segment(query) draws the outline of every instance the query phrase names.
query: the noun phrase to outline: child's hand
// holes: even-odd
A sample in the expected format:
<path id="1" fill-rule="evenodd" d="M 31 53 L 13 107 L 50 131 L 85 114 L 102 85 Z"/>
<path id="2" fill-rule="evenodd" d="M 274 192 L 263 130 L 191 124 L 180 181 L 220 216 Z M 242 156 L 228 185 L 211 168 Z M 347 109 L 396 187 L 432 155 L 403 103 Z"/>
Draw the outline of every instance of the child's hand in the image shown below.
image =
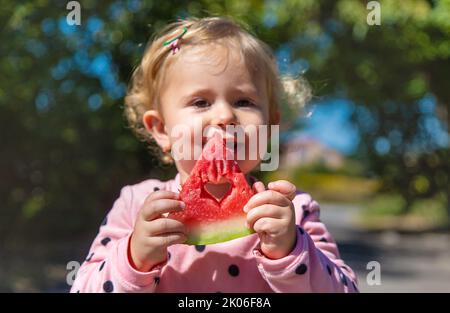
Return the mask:
<path id="1" fill-rule="evenodd" d="M 134 267 L 138 270 L 144 272 L 148 271 L 154 266 L 166 260 L 167 256 L 167 247 L 174 244 L 183 243 L 187 239 L 184 225 L 179 221 L 172 219 L 163 217 L 162 214 L 171 212 L 180 211 L 184 208 L 184 203 L 178 200 L 178 194 L 170 191 L 155 191 L 147 197 L 138 215 L 130 242 L 129 253 Z"/>
<path id="2" fill-rule="evenodd" d="M 261 249 L 265 256 L 272 259 L 278 259 L 290 254 L 296 243 L 296 234 L 295 213 L 294 206 L 291 200 L 295 197 L 296 191 L 296 186 L 284 180 L 268 183 L 269 190 L 265 190 L 263 182 L 256 182 L 253 186 L 254 190 L 259 193 L 253 195 L 244 208 L 247 213 L 247 221 L 248 227 L 252 228 L 258 233 L 261 243 Z"/>

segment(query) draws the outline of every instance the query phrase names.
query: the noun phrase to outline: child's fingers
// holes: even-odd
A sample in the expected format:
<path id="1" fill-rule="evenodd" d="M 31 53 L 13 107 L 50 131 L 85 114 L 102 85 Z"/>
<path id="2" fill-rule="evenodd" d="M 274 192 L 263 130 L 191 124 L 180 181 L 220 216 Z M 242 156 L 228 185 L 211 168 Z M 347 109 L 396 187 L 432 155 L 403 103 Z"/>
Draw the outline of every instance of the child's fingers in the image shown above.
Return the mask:
<path id="1" fill-rule="evenodd" d="M 149 221 L 153 220 L 159 217 L 163 214 L 167 213 L 180 211 L 185 208 L 184 202 L 176 200 L 168 199 L 159 199 L 151 202 L 147 204 L 145 204 L 141 211 L 142 217 L 143 215 L 144 220 Z"/>
<path id="2" fill-rule="evenodd" d="M 152 221 L 147 224 L 146 229 L 148 236 L 153 236 L 165 234 L 170 233 L 186 233 L 186 228 L 184 224 L 179 221 L 169 218 L 160 218 Z"/>
<path id="3" fill-rule="evenodd" d="M 171 245 L 183 243 L 187 240 L 187 236 L 183 233 L 166 233 L 168 234 L 163 234 L 156 237 L 152 237 L 150 242 L 154 245 L 165 247 L 167 247 Z"/>
<path id="4" fill-rule="evenodd" d="M 285 196 L 291 200 L 295 199 L 297 187 L 296 186 L 289 182 L 285 180 L 277 180 L 279 181 L 270 182 L 267 187 L 271 190 L 277 191 Z"/>
<path id="5" fill-rule="evenodd" d="M 271 234 L 277 231 L 279 223 L 281 222 L 281 220 L 269 217 L 264 217 L 257 220 L 254 225 L 253 228 L 256 233 L 264 233 Z"/>
<path id="6" fill-rule="evenodd" d="M 265 204 L 272 204 L 282 206 L 286 206 L 290 204 L 290 202 L 285 196 L 280 193 L 276 191 L 271 190 L 267 190 L 256 194 L 251 197 L 247 204 L 243 207 L 244 212 L 249 212 L 252 208 Z"/>
<path id="7" fill-rule="evenodd" d="M 262 182 L 258 181 L 253 184 L 252 188 L 255 193 L 259 193 L 264 191 L 266 190 L 264 184 Z"/>
<path id="8" fill-rule="evenodd" d="M 284 217 L 283 210 L 282 212 L 281 207 L 275 205 L 265 204 L 267 205 L 262 205 L 255 208 L 254 208 L 247 213 L 247 217 L 246 222 L 248 228 L 254 228 L 254 225 L 256 221 L 262 218 L 267 217 L 279 219 Z"/>
<path id="9" fill-rule="evenodd" d="M 178 200 L 179 198 L 179 194 L 171 191 L 165 190 L 159 190 L 149 194 L 145 200 L 144 205 L 153 201 L 160 199 L 171 199 Z"/>

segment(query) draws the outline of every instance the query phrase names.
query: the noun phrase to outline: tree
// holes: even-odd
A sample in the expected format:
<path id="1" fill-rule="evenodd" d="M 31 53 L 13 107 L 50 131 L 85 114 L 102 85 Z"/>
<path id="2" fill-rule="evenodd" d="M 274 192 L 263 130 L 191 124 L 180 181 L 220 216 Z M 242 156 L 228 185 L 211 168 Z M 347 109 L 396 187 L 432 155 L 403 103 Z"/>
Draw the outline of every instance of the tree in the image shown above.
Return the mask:
<path id="1" fill-rule="evenodd" d="M 66 24 L 67 2 L 43 0 L 24 4 L 4 0 L 0 9 L 1 32 L 0 37 L 0 136 L 2 151 L 0 159 L 2 213 L 0 236 L 6 242 L 19 233 L 30 238 L 68 236 L 94 230 L 124 185 L 136 182 L 152 174 L 170 177 L 175 171 L 158 171 L 157 162 L 127 129 L 121 108 L 128 80 L 150 36 L 168 22 L 184 16 L 228 15 L 245 24 L 276 51 L 281 69 L 296 74 L 304 72 L 313 87 L 317 97 L 345 97 L 355 104 L 353 120 L 360 130 L 362 138 L 357 157 L 365 161 L 372 174 L 382 178 L 386 190 L 400 193 L 406 200 L 405 210 L 416 198 L 444 194 L 448 205 L 448 138 L 432 133 L 440 126 L 448 133 L 450 91 L 448 87 L 450 44 L 450 2 L 417 0 L 381 1 L 381 26 L 368 26 L 366 2 L 353 0 L 323 1 L 308 0 L 266 1 L 141 1 L 137 0 L 100 2 L 81 1 L 81 26 Z"/>

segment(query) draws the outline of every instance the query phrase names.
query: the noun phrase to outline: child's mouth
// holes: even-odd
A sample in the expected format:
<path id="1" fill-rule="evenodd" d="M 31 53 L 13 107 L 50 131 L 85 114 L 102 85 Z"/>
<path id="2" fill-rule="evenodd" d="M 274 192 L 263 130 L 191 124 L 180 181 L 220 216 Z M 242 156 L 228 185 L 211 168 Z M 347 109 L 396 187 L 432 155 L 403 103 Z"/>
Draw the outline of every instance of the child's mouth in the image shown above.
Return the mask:
<path id="1" fill-rule="evenodd" d="M 245 145 L 244 142 L 239 142 L 236 137 L 234 138 L 230 137 L 226 137 L 226 144 L 227 148 L 231 150 L 236 158 L 237 155 L 239 150 L 241 149 L 245 149 Z M 202 149 L 203 149 L 210 138 L 206 137 L 203 137 L 202 142 Z"/>

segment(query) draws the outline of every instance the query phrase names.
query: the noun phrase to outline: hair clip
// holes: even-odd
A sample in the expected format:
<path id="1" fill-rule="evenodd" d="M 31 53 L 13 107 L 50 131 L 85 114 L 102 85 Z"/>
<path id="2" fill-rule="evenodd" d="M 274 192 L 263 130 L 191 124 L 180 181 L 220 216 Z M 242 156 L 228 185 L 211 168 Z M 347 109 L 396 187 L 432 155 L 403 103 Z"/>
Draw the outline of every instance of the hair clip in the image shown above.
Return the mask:
<path id="1" fill-rule="evenodd" d="M 169 46 L 172 50 L 173 54 L 174 54 L 180 50 L 180 40 L 183 35 L 187 32 L 187 27 L 183 27 L 183 31 L 181 34 L 174 38 L 163 43 L 164 46 L 169 45 L 171 46 Z"/>

